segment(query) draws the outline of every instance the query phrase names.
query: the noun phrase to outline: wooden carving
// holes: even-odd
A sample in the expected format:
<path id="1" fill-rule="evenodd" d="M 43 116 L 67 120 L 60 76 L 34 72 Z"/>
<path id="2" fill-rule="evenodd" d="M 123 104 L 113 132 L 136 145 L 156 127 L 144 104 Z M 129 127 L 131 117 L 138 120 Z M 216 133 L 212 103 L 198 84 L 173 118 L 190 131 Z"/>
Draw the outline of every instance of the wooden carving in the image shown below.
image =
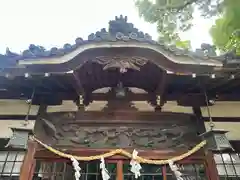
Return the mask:
<path id="1" fill-rule="evenodd" d="M 147 148 L 152 149 L 177 148 L 187 148 L 194 144 L 193 138 L 191 141 L 191 137 L 194 137 L 194 132 L 189 132 L 188 127 L 182 127 L 174 126 L 167 129 L 159 127 L 130 127 L 124 126 L 116 127 L 112 126 L 108 127 L 90 126 L 83 126 L 76 124 L 72 124 L 68 126 L 65 125 L 59 128 L 58 136 L 56 137 L 57 141 L 56 145 L 72 145 L 81 147 L 102 148 L 138 148 L 145 149 Z M 187 135 L 190 138 L 187 142 Z"/>
<path id="2" fill-rule="evenodd" d="M 120 55 L 116 56 L 102 56 L 96 57 L 95 61 L 100 64 L 105 66 L 102 68 L 105 70 L 115 68 L 119 69 L 121 73 L 123 73 L 127 71 L 127 69 L 131 69 L 135 70 L 140 71 L 140 67 L 144 66 L 148 61 L 148 59 L 142 57 L 134 56 L 125 56 Z"/>
<path id="3" fill-rule="evenodd" d="M 149 149 L 188 149 L 197 144 L 200 140 L 197 135 L 196 124 L 190 119 L 181 119 L 178 115 L 178 119 L 174 120 L 165 120 L 161 118 L 161 120 L 151 120 L 152 117 L 142 116 L 142 121 L 140 115 L 137 120 L 106 120 L 107 116 L 98 115 L 96 120 L 93 120 L 93 114 L 86 115 L 81 115 L 82 120 L 76 120 L 73 113 L 51 113 L 46 116 L 44 120 L 38 122 L 35 129 L 36 134 L 47 142 L 55 146 L 64 147 L 96 148 L 126 148 Z M 47 121 L 51 122 L 51 128 L 47 128 L 45 128 Z M 150 120 L 143 120 L 148 118 Z M 49 129 L 53 131 L 50 133 Z"/>

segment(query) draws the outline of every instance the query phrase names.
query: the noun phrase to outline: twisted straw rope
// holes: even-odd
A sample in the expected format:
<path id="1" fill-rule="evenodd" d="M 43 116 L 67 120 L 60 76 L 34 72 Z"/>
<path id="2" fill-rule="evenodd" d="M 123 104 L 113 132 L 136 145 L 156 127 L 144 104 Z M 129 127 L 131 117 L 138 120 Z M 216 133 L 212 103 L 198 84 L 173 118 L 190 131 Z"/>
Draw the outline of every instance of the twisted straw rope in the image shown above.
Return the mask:
<path id="1" fill-rule="evenodd" d="M 41 141 L 35 137 L 32 137 L 32 139 L 39 143 L 41 145 L 48 150 L 53 153 L 61 157 L 65 158 L 69 158 L 74 157 L 76 160 L 81 161 L 85 161 L 100 160 L 103 156 L 103 158 L 107 158 L 113 156 L 117 154 L 120 154 L 125 156 L 131 159 L 132 158 L 132 154 L 122 149 L 118 149 L 102 154 L 93 156 L 85 157 L 72 155 L 64 153 L 45 144 Z M 174 162 L 179 161 L 187 157 L 188 157 L 196 152 L 206 145 L 206 141 L 203 141 L 197 145 L 193 148 L 187 152 L 179 156 L 177 156 L 167 160 L 156 160 L 146 159 L 139 156 L 138 155 L 136 159 L 134 159 L 140 163 L 153 164 L 159 165 L 168 164 L 170 160 L 171 161 Z"/>

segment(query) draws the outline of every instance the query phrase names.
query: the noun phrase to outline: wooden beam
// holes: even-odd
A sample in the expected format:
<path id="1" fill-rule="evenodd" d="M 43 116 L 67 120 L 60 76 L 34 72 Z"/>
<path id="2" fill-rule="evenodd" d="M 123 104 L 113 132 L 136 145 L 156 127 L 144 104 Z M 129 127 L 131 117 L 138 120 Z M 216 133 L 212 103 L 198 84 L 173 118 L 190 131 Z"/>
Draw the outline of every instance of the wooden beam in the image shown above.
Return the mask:
<path id="1" fill-rule="evenodd" d="M 169 75 L 165 72 L 167 71 L 162 71 L 159 83 L 155 91 L 155 94 L 158 96 L 160 96 L 160 102 L 161 103 L 157 104 L 156 109 L 157 111 L 158 107 L 161 109 L 161 107 L 165 104 L 166 100 L 166 96 L 164 95 L 166 95 L 165 91 L 168 83 L 169 83 Z"/>
<path id="2" fill-rule="evenodd" d="M 221 90 L 221 87 L 225 86 L 227 87 L 229 83 L 230 83 L 235 80 L 231 79 L 229 79 L 229 77 L 227 78 L 222 79 L 217 82 L 213 83 L 212 82 L 205 85 L 206 88 L 208 92 L 215 92 L 219 90 L 220 88 Z"/>
<path id="3" fill-rule="evenodd" d="M 216 100 L 217 101 L 240 101 L 240 93 L 233 93 L 229 92 L 231 93 L 222 93 L 217 95 Z"/>
<path id="4" fill-rule="evenodd" d="M 185 94 L 187 93 L 174 93 L 170 94 L 165 94 L 166 101 L 177 101 L 179 106 L 194 107 L 201 107 L 206 106 L 205 100 L 204 99 L 203 94 L 199 93 Z M 64 92 L 55 92 L 47 93 L 36 91 L 34 100 L 33 105 L 38 105 L 38 103 L 42 102 L 43 99 L 47 100 L 49 104 L 56 105 L 60 105 L 55 103 L 59 100 L 59 103 L 61 103 L 61 100 L 75 100 L 77 96 L 77 95 L 74 91 Z M 24 94 L 20 92 L 16 91 L 10 91 L 4 90 L 6 91 L 0 91 L 0 99 L 29 99 L 31 96 L 31 92 L 29 91 Z M 219 94 L 215 97 L 208 98 L 217 101 L 240 101 L 240 93 L 232 93 L 231 92 L 227 93 Z M 151 99 L 150 95 L 147 93 L 133 93 L 125 98 L 128 100 L 131 101 L 147 101 Z M 91 100 L 98 101 L 107 101 L 111 99 L 112 97 L 107 93 L 92 93 L 91 96 Z"/>
<path id="5" fill-rule="evenodd" d="M 194 115 L 195 115 L 197 123 L 198 133 L 199 135 L 205 132 L 206 132 L 205 124 L 204 123 L 204 119 L 202 115 L 201 108 L 199 107 L 192 107 Z"/>
<path id="6" fill-rule="evenodd" d="M 239 78 L 240 72 L 234 73 L 231 71 L 229 74 L 221 78 L 221 80 L 220 80 L 216 83 L 214 84 L 212 83 L 206 86 L 207 87 L 211 87 L 206 89 L 211 92 L 219 91 L 220 90 L 221 92 L 222 88 L 224 89 L 228 88 L 226 89 L 230 88 L 231 84 L 229 87 L 229 84 L 234 83 L 232 84 L 236 84 L 236 81 L 239 86 Z"/>
<path id="7" fill-rule="evenodd" d="M 183 106 L 199 107 L 206 106 L 206 102 L 205 99 L 204 94 L 196 93 L 198 94 L 183 94 L 179 97 L 176 99 L 178 104 L 178 105 Z"/>
<path id="8" fill-rule="evenodd" d="M 52 91 L 53 91 L 52 87 L 51 89 L 50 86 L 45 83 L 47 79 L 48 81 L 49 77 L 48 79 L 45 77 L 41 77 L 40 79 L 39 77 L 37 84 L 36 83 L 36 88 L 41 89 L 41 91 L 47 92 Z"/>
<path id="9" fill-rule="evenodd" d="M 42 104 L 55 106 L 53 105 L 60 105 L 62 104 L 62 100 L 61 97 L 49 94 L 43 95 L 45 96 L 40 96 L 36 94 L 35 95 L 32 101 L 32 105 L 40 105 Z"/>
<path id="10" fill-rule="evenodd" d="M 74 86 L 76 91 L 78 95 L 84 95 L 84 87 L 83 89 L 82 84 L 80 78 L 79 80 L 78 73 L 74 71 L 73 74 L 73 76 L 75 80 L 76 84 L 73 83 L 73 87 Z"/>
<path id="11" fill-rule="evenodd" d="M 162 77 L 161 75 L 159 83 L 155 91 L 156 94 L 161 96 L 164 92 L 165 91 L 165 87 L 166 87 L 168 81 L 167 81 L 169 77 L 167 73 L 164 71 L 161 73 Z"/>
<path id="12" fill-rule="evenodd" d="M 65 87 L 67 86 L 62 83 L 64 82 L 59 81 L 58 77 L 59 79 L 59 76 L 52 76 L 48 78 L 46 78 L 46 80 L 45 84 L 54 84 L 58 87 L 59 87 L 64 90 L 68 90 L 68 87 Z"/>
<path id="13" fill-rule="evenodd" d="M 212 117 L 213 121 L 216 122 L 240 122 L 240 118 L 238 117 Z M 0 120 L 14 120 L 18 121 L 19 120 L 23 120 L 25 119 L 25 115 L 0 115 Z M 35 115 L 30 115 L 29 118 L 29 120 L 36 120 L 37 116 Z M 205 122 L 209 122 L 209 118 L 207 117 L 203 117 L 203 121 Z M 240 144 L 239 142 L 239 146 L 240 148 Z M 139 111 L 138 113 L 140 113 Z M 239 151 L 240 153 L 240 150 Z"/>
<path id="14" fill-rule="evenodd" d="M 183 151 L 175 152 L 169 149 L 170 150 L 139 150 L 138 153 L 139 156 L 144 157 L 150 159 L 169 159 L 176 156 L 180 155 L 187 152 Z M 82 148 L 75 148 L 69 149 L 69 147 L 66 151 L 66 147 L 58 147 L 58 149 L 65 149 L 64 153 L 73 154 L 77 156 L 92 156 L 105 153 L 110 151 L 113 149 L 104 149 L 96 148 L 98 149 Z M 43 148 L 39 148 L 36 152 L 36 156 L 35 154 L 36 159 L 56 159 L 60 157 Z M 184 160 L 204 160 L 204 152 L 201 150 L 192 155 Z M 125 160 L 130 158 L 126 157 L 125 157 L 121 155 L 116 155 L 109 158 L 107 159 L 112 159 L 112 160 L 117 159 L 121 159 Z M 127 149 L 125 150 L 131 153 L 134 150 L 132 149 Z"/>
<path id="15" fill-rule="evenodd" d="M 229 91 L 233 91 L 237 92 L 240 86 L 240 79 L 234 81 L 233 82 L 228 84 L 225 86 L 221 88 L 215 89 L 219 92 Z"/>

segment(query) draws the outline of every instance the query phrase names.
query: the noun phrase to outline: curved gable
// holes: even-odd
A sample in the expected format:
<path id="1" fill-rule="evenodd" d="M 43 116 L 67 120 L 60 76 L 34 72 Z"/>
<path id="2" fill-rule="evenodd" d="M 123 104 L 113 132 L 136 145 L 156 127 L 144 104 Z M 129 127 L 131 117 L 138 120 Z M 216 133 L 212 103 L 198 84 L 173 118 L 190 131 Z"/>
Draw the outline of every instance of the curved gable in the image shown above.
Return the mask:
<path id="1" fill-rule="evenodd" d="M 103 28 L 95 33 L 91 33 L 86 41 L 81 38 L 76 38 L 75 43 L 71 44 L 68 43 L 63 46 L 63 48 L 58 48 L 54 47 L 49 50 L 45 50 L 44 47 L 31 44 L 28 49 L 21 54 L 13 53 L 8 48 L 4 57 L 4 58 L 20 64 L 21 65 L 44 64 L 58 64 L 65 63 L 72 60 L 78 55 L 88 50 L 92 49 L 107 48 L 105 49 L 114 48 L 138 48 L 144 50 L 148 49 L 153 51 L 162 55 L 170 61 L 177 64 L 201 65 L 218 67 L 222 67 L 222 61 L 217 60 L 215 52 L 213 47 L 207 45 L 203 45 L 201 49 L 197 49 L 195 53 L 187 50 L 177 48 L 174 46 L 169 46 L 162 42 L 158 42 L 154 41 L 150 35 L 146 34 L 135 28 L 133 24 L 128 22 L 126 17 L 121 16 L 119 17 L 115 17 L 115 20 L 109 21 L 109 26 L 107 31 L 105 28 Z"/>

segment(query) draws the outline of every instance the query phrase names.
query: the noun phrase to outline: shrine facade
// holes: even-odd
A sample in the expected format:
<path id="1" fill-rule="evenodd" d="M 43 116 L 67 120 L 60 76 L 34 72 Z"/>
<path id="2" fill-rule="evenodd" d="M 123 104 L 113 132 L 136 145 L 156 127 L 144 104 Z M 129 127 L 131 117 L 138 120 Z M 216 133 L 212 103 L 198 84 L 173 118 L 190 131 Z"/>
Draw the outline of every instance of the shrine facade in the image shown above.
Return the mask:
<path id="1" fill-rule="evenodd" d="M 0 175 L 2 179 L 38 180 L 60 180 L 80 178 L 82 180 L 106 180 L 102 174 L 106 173 L 110 179 L 122 180 L 133 179 L 138 172 L 133 169 L 133 163 L 141 164 L 140 175 L 135 179 L 152 180 L 169 180 L 180 179 L 213 180 L 228 178 L 236 179 L 240 177 L 240 168 L 235 165 L 233 173 L 227 168 L 223 174 L 221 168 L 233 165 L 233 159 L 238 160 L 239 141 L 230 142 L 231 149 L 216 152 L 208 147 L 208 141 L 201 135 L 206 133 L 205 122 L 210 120 L 211 127 L 215 120 L 208 110 L 208 117 L 203 117 L 201 108 L 209 109 L 218 102 L 239 101 L 240 95 L 238 91 L 239 83 L 239 57 L 232 52 L 220 56 L 216 55 L 214 46 L 204 44 L 194 52 L 152 40 L 150 35 L 143 33 L 127 21 L 127 17 L 120 16 L 109 22 L 109 28 L 90 34 L 87 41 L 77 37 L 74 44 L 65 44 L 62 49 L 54 47 L 46 51 L 42 46 L 32 45 L 20 55 L 7 49 L 5 55 L 0 55 L 0 99 L 16 100 L 23 99 L 27 101 L 28 106 L 23 127 L 13 129 L 13 137 L 3 143 L 10 153 L 24 151 L 26 154 L 23 160 L 16 154 L 11 162 L 22 164 L 18 174 L 13 168 L 5 172 L 6 162 L 2 163 L 2 171 Z M 169 102 L 174 102 L 179 108 L 187 108 L 189 112 L 170 110 L 165 109 Z M 25 128 L 31 119 L 35 120 L 34 129 Z M 78 176 L 74 160 L 78 160 L 80 169 Z M 32 106 L 38 107 L 36 115 L 31 115 Z M 229 155 L 230 159 L 221 161 Z M 226 145 L 225 139 L 221 142 Z M 8 158 L 9 153 L 3 157 Z M 234 154 L 232 149 L 237 150 Z M 138 153 L 135 158 L 134 152 Z"/>

